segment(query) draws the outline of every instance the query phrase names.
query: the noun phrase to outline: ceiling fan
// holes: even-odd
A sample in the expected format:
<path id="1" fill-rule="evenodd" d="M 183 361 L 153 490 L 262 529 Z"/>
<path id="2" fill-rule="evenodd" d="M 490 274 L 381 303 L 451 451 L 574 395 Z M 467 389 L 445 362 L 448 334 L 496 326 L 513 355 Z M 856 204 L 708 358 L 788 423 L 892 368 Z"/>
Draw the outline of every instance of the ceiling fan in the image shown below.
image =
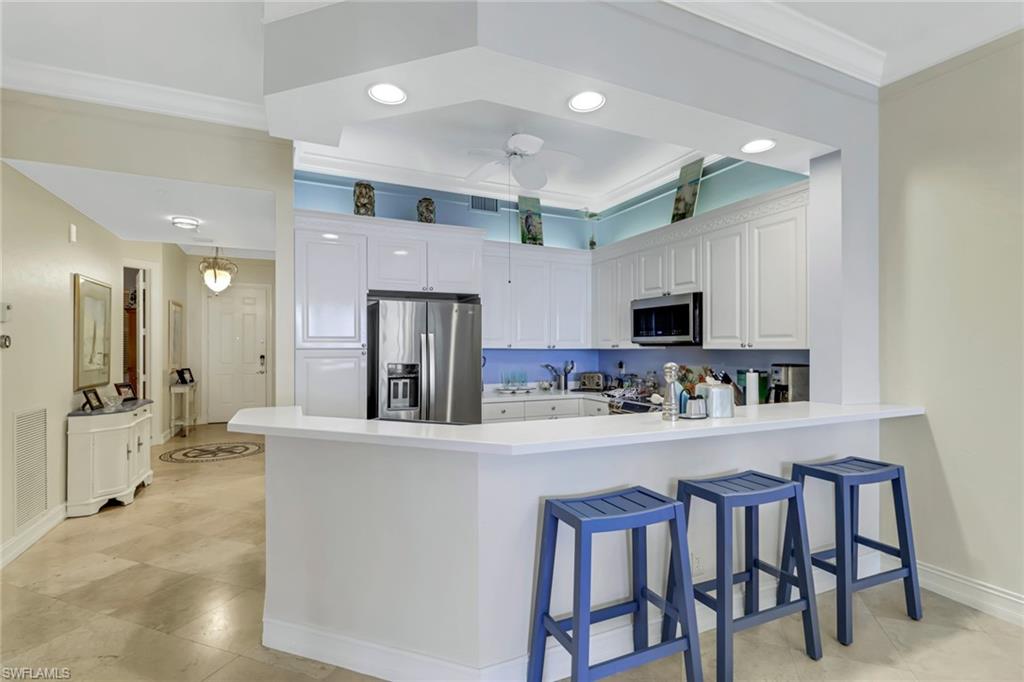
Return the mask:
<path id="1" fill-rule="evenodd" d="M 470 150 L 470 156 L 488 158 L 463 179 L 465 183 L 474 184 L 488 179 L 507 167 L 511 175 L 520 187 L 530 190 L 542 189 L 548 182 L 548 171 L 561 166 L 577 167 L 582 164 L 582 159 L 575 154 L 555 149 L 544 149 L 544 139 L 525 133 L 517 133 L 510 136 L 502 149 L 495 148 Z"/>

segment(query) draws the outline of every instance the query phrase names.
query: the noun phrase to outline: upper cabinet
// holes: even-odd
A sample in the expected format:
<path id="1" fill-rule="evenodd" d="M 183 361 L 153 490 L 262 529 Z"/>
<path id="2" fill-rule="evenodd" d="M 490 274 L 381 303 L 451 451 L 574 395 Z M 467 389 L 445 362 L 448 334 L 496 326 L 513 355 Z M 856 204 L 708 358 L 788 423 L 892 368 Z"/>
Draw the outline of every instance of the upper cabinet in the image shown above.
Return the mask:
<path id="1" fill-rule="evenodd" d="M 636 295 L 636 256 L 630 254 L 595 262 L 593 269 L 593 312 L 594 346 L 598 348 L 618 348 L 639 347 L 632 343 L 631 316 L 630 306 Z"/>
<path id="2" fill-rule="evenodd" d="M 808 347 L 806 212 L 802 206 L 710 233 L 704 237 L 704 348 L 777 349 L 802 349 Z"/>
<path id="3" fill-rule="evenodd" d="M 484 266 L 481 299 L 483 314 L 482 342 L 485 348 L 591 348 L 591 317 L 590 256 L 588 252 L 520 245 L 501 245 L 494 243 L 488 245 L 483 256 Z"/>
<path id="4" fill-rule="evenodd" d="M 701 236 L 692 236 L 670 244 L 667 250 L 668 272 L 668 293 L 673 294 L 689 293 L 701 291 Z"/>
<path id="5" fill-rule="evenodd" d="M 637 275 L 636 284 L 636 298 L 646 298 L 665 295 L 669 292 L 667 258 L 666 250 L 663 246 L 638 252 L 636 256 Z"/>
<path id="6" fill-rule="evenodd" d="M 334 234 L 334 239 L 325 238 L 321 232 L 296 231 L 295 254 L 295 292 L 296 348 L 364 348 L 366 341 L 366 284 L 367 238 L 359 234 Z"/>
<path id="7" fill-rule="evenodd" d="M 482 240 L 478 237 L 470 238 L 445 234 L 432 235 L 427 239 L 398 235 L 393 233 L 369 237 L 368 282 L 370 290 L 475 294 L 481 291 Z"/>

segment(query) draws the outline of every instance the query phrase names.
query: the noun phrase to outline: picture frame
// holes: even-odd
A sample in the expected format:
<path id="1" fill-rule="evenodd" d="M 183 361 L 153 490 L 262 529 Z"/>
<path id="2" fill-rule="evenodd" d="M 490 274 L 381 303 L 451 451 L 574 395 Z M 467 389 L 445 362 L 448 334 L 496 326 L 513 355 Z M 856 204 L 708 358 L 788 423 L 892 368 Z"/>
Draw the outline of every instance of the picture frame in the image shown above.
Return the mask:
<path id="1" fill-rule="evenodd" d="M 186 368 L 180 368 L 176 370 L 178 378 L 178 382 L 181 384 L 190 384 L 195 383 L 195 381 L 190 368 L 184 367 Z"/>
<path id="2" fill-rule="evenodd" d="M 518 201 L 520 234 L 522 244 L 543 245 L 543 225 L 540 199 L 533 197 L 519 196 Z"/>
<path id="3" fill-rule="evenodd" d="M 73 281 L 74 297 L 74 391 L 109 384 L 111 375 L 111 336 L 112 290 L 111 285 L 75 272 Z"/>
<path id="4" fill-rule="evenodd" d="M 169 300 L 168 305 L 168 367 L 174 372 L 184 364 L 185 322 L 184 307 L 179 301 Z"/>
<path id="5" fill-rule="evenodd" d="M 130 383 L 125 382 L 123 383 L 115 383 L 114 387 L 117 394 L 122 400 L 137 400 L 137 397 L 134 386 Z"/>
<path id="6" fill-rule="evenodd" d="M 700 158 L 682 167 L 680 171 L 678 186 L 674 200 L 671 221 L 673 223 L 690 218 L 694 215 L 695 209 L 697 203 L 700 184 L 703 168 L 704 159 Z"/>
<path id="7" fill-rule="evenodd" d="M 102 410 L 105 406 L 105 405 L 96 388 L 87 388 L 82 391 L 86 402 L 83 405 L 83 409 L 87 409 L 90 411 L 95 411 Z"/>

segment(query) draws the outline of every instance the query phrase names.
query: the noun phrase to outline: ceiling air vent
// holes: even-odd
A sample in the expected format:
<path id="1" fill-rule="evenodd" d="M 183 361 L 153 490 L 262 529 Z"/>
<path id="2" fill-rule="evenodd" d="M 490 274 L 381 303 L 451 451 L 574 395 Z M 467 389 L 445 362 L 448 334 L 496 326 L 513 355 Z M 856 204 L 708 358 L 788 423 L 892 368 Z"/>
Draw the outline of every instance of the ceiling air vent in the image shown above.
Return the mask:
<path id="1" fill-rule="evenodd" d="M 475 196 L 471 196 L 471 201 L 470 208 L 474 210 L 494 213 L 498 213 L 498 199 Z"/>

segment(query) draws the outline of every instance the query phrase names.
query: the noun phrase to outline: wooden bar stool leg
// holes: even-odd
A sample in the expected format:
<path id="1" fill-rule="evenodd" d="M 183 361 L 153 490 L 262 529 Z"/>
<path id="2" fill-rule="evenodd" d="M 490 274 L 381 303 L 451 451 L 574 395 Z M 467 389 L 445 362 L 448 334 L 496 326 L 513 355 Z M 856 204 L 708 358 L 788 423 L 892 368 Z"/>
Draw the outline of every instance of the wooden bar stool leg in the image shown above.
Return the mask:
<path id="1" fill-rule="evenodd" d="M 906 605 L 908 616 L 915 620 L 920 620 L 923 615 L 921 601 L 920 588 L 912 530 L 908 496 L 905 477 L 901 470 L 898 477 L 892 480 L 893 496 L 895 507 L 901 562 L 902 566 L 908 569 L 909 575 L 903 579 Z"/>
<path id="2" fill-rule="evenodd" d="M 542 528 L 542 535 L 539 558 L 538 577 L 530 640 L 527 677 L 527 682 L 541 682 L 545 655 L 546 631 L 543 620 L 550 608 L 551 595 L 558 524 L 558 520 L 550 509 L 550 503 L 546 502 L 544 506 Z"/>
<path id="3" fill-rule="evenodd" d="M 851 534 L 851 545 L 850 560 L 852 580 L 856 581 L 858 578 L 858 564 L 859 546 L 854 538 L 859 534 L 859 486 L 853 485 L 850 491 L 850 512 Z"/>
<path id="4" fill-rule="evenodd" d="M 633 618 L 633 630 L 634 652 L 647 648 L 649 643 L 648 628 L 648 600 L 643 596 L 643 591 L 647 584 L 647 531 L 646 527 L 631 529 L 632 551 L 632 597 L 638 607 Z"/>
<path id="5" fill-rule="evenodd" d="M 716 506 L 717 547 L 716 562 L 716 595 L 717 655 L 716 678 L 719 682 L 731 682 L 733 676 L 733 551 L 732 508 L 727 504 L 723 503 Z"/>
<path id="6" fill-rule="evenodd" d="M 818 660 L 822 657 L 822 650 L 811 559 L 806 516 L 802 492 L 802 486 L 798 486 L 796 496 L 789 501 L 789 525 L 794 526 L 794 536 L 797 540 L 796 547 L 796 557 L 799 567 L 799 592 L 801 600 L 806 600 L 807 607 L 802 614 L 806 653 L 811 659 Z"/>
<path id="7" fill-rule="evenodd" d="M 576 534 L 574 574 L 574 597 L 573 612 L 571 682 L 589 682 L 589 659 L 591 608 L 591 567 L 592 537 L 590 531 L 578 530 Z"/>
<path id="8" fill-rule="evenodd" d="M 759 535 L 759 507 L 755 505 L 745 508 L 745 571 L 750 575 L 744 587 L 744 614 L 749 615 L 759 611 L 759 570 L 755 564 L 758 557 Z"/>
<path id="9" fill-rule="evenodd" d="M 670 520 L 671 548 L 670 571 L 679 576 L 679 587 L 675 599 L 670 601 L 682 616 L 683 634 L 689 637 L 689 647 L 684 653 L 684 668 L 687 682 L 702 682 L 702 672 L 700 652 L 699 633 L 697 625 L 691 572 L 689 568 L 688 544 L 686 540 L 686 512 L 678 508 L 674 520 Z M 684 506 L 688 508 L 688 499 Z"/>
<path id="10" fill-rule="evenodd" d="M 837 619 L 837 639 L 846 646 L 852 643 L 853 627 L 853 613 L 852 604 L 853 592 L 850 556 L 852 543 L 851 524 L 851 486 L 837 482 L 835 486 L 836 536 L 836 597 Z"/>

